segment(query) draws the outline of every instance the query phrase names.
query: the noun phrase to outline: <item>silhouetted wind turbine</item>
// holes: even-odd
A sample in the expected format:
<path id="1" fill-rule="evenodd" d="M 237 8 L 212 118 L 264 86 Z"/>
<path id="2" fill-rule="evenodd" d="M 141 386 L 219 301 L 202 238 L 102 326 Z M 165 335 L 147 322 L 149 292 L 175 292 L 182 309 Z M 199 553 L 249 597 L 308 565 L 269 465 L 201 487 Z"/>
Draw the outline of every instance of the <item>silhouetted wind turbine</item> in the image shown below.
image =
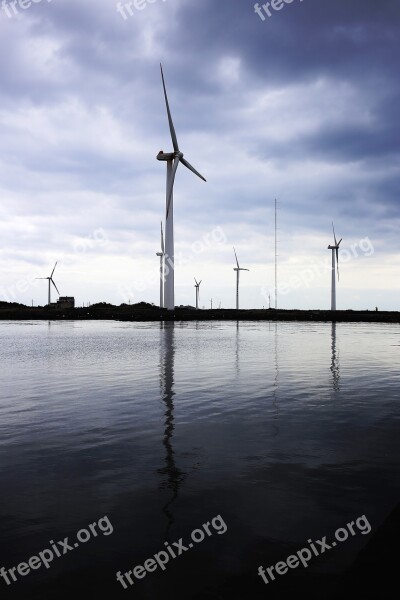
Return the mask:
<path id="1" fill-rule="evenodd" d="M 336 238 L 334 226 L 333 221 L 332 224 L 333 232 L 334 238 L 334 245 L 329 245 L 328 247 L 332 252 L 332 276 L 331 299 L 331 310 L 334 311 L 336 310 L 336 274 L 335 272 L 337 267 L 337 276 L 339 282 L 339 246 L 342 241 L 342 237 L 338 243 Z"/>
<path id="2" fill-rule="evenodd" d="M 156 252 L 156 256 L 160 257 L 160 308 L 163 308 L 163 290 L 164 280 L 163 276 L 164 258 L 165 254 L 164 241 L 163 232 L 162 221 L 161 224 L 161 252 Z"/>
<path id="3" fill-rule="evenodd" d="M 55 283 L 54 282 L 53 277 L 52 279 L 57 263 L 58 262 L 56 262 L 52 272 L 51 271 L 51 275 L 49 277 L 37 278 L 35 279 L 47 279 L 48 281 L 48 302 L 49 306 L 51 302 L 51 283 L 53 284 L 59 295 L 60 295 L 60 293 Z"/>
<path id="4" fill-rule="evenodd" d="M 198 310 L 199 300 L 199 291 L 200 285 L 202 281 L 201 279 L 200 282 L 197 282 L 196 278 L 194 278 L 195 282 L 196 296 L 196 310 Z"/>
<path id="5" fill-rule="evenodd" d="M 184 154 L 180 151 L 175 130 L 173 123 L 168 100 L 162 67 L 160 64 L 162 81 L 170 131 L 174 151 L 171 153 L 165 153 L 161 150 L 157 156 L 158 160 L 167 162 L 166 210 L 165 239 L 165 258 L 168 263 L 168 267 L 165 271 L 164 296 L 164 304 L 168 310 L 174 310 L 175 306 L 174 289 L 174 239 L 173 216 L 173 191 L 176 172 L 180 162 L 181 163 L 203 180 L 206 181 L 204 177 L 188 162 L 183 158 Z"/>
<path id="6" fill-rule="evenodd" d="M 239 273 L 241 270 L 245 271 L 249 271 L 249 269 L 242 268 L 239 266 L 238 259 L 236 253 L 235 248 L 233 248 L 234 250 L 237 266 L 238 267 L 233 270 L 236 271 L 237 278 L 236 289 L 236 308 L 238 311 L 239 307 Z"/>

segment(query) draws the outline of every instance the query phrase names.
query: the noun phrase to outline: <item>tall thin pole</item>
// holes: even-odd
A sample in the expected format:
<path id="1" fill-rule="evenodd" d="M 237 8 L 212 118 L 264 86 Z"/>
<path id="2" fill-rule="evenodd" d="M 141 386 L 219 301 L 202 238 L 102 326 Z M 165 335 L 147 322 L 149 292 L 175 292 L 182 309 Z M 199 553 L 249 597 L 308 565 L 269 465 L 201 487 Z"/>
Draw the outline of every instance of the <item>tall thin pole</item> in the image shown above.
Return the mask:
<path id="1" fill-rule="evenodd" d="M 237 269 L 237 276 L 236 293 L 236 310 L 239 310 L 239 269 Z"/>
<path id="2" fill-rule="evenodd" d="M 332 248 L 332 277 L 331 298 L 331 309 L 332 311 L 336 311 L 336 272 L 335 255 L 335 248 Z"/>
<path id="3" fill-rule="evenodd" d="M 276 310 L 278 306 L 277 295 L 277 244 L 277 201 L 275 197 L 275 308 Z"/>
<path id="4" fill-rule="evenodd" d="M 163 271 L 164 255 L 162 252 L 160 255 L 160 308 L 163 308 L 163 290 L 164 282 Z"/>
<path id="5" fill-rule="evenodd" d="M 168 216 L 166 216 L 165 233 L 165 262 L 164 285 L 164 306 L 169 310 L 174 310 L 175 306 L 174 289 L 174 240 L 173 217 L 173 196 L 172 194 Z M 172 175 L 173 161 L 171 159 L 167 161 L 167 203 L 168 201 L 168 193 L 169 185 Z"/>

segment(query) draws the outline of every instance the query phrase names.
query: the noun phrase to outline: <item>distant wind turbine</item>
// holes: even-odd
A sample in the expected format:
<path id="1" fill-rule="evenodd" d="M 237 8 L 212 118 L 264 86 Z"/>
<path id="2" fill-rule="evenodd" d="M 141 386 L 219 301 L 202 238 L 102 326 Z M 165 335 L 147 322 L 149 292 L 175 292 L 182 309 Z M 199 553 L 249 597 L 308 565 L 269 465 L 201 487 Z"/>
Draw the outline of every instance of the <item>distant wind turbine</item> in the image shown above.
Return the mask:
<path id="1" fill-rule="evenodd" d="M 334 238 L 334 245 L 329 245 L 328 247 L 332 252 L 332 276 L 331 299 L 331 310 L 334 311 L 336 310 L 336 267 L 337 269 L 337 276 L 339 282 L 339 246 L 342 241 L 342 237 L 338 243 L 336 238 L 334 226 L 333 221 L 332 223 L 333 232 Z"/>
<path id="2" fill-rule="evenodd" d="M 169 105 L 164 78 L 162 66 L 160 64 L 162 81 L 170 131 L 174 152 L 170 153 L 165 153 L 161 150 L 157 156 L 158 161 L 167 161 L 166 209 L 165 240 L 166 251 L 165 254 L 165 259 L 168 263 L 168 267 L 165 272 L 164 295 L 164 301 L 165 307 L 169 310 L 174 310 L 175 306 L 174 289 L 174 238 L 173 215 L 173 191 L 176 172 L 180 162 L 201 179 L 206 181 L 204 177 L 188 162 L 183 158 L 184 154 L 180 151 Z"/>
<path id="3" fill-rule="evenodd" d="M 239 308 L 239 275 L 240 271 L 249 271 L 249 269 L 242 268 L 239 266 L 238 259 L 236 253 L 235 248 L 233 248 L 234 250 L 237 266 L 238 267 L 233 270 L 236 271 L 237 280 L 236 287 L 236 310 L 240 309 Z"/>
<path id="4" fill-rule="evenodd" d="M 196 290 L 196 310 L 198 310 L 199 300 L 199 291 L 200 285 L 202 281 L 201 279 L 200 282 L 197 282 L 196 278 L 194 278 L 195 282 L 195 286 L 194 286 Z"/>
<path id="5" fill-rule="evenodd" d="M 161 252 L 156 252 L 156 256 L 160 257 L 160 308 L 163 308 L 164 303 L 163 302 L 163 294 L 164 276 L 163 278 L 164 272 L 163 274 L 164 268 L 164 258 L 165 254 L 164 241 L 163 230 L 162 221 L 161 223 Z"/>
<path id="6" fill-rule="evenodd" d="M 50 273 L 52 274 L 48 277 L 38 278 L 35 279 L 47 279 L 48 281 L 48 305 L 50 305 L 51 301 L 51 283 L 53 284 L 59 295 L 60 295 L 60 293 L 53 279 L 53 275 L 57 264 L 57 262 L 56 262 L 52 272 Z"/>

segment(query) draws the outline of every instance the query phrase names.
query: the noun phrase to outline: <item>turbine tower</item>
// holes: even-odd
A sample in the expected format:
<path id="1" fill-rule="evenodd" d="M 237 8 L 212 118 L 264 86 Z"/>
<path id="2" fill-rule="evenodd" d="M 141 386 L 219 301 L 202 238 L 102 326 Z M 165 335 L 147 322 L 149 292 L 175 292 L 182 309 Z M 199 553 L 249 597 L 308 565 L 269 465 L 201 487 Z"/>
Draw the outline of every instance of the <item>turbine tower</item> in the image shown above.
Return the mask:
<path id="1" fill-rule="evenodd" d="M 176 172 L 180 162 L 195 174 L 203 180 L 206 181 L 204 177 L 187 161 L 183 158 L 184 154 L 180 151 L 175 130 L 173 123 L 168 100 L 162 67 L 160 64 L 163 88 L 171 137 L 174 151 L 171 153 L 165 153 L 161 150 L 157 156 L 158 161 L 167 161 L 166 207 L 165 242 L 165 259 L 169 265 L 165 269 L 164 292 L 164 301 L 165 307 L 169 310 L 174 310 L 175 306 L 174 289 L 174 239 L 173 216 L 173 191 Z"/>
<path id="2" fill-rule="evenodd" d="M 47 279 L 48 281 L 48 305 L 50 305 L 51 301 L 51 283 L 53 284 L 59 295 L 60 295 L 60 293 L 55 283 L 54 282 L 53 277 L 52 279 L 57 263 L 58 262 L 56 262 L 52 272 L 51 271 L 51 275 L 49 277 L 37 278 L 35 279 Z"/>
<path id="3" fill-rule="evenodd" d="M 202 281 L 201 279 L 200 282 L 197 282 L 196 278 L 194 278 L 195 282 L 195 286 L 194 286 L 196 290 L 196 310 L 198 310 L 199 300 L 199 291 L 200 285 Z"/>
<path id="4" fill-rule="evenodd" d="M 233 248 L 234 250 L 237 266 L 238 267 L 233 270 L 236 271 L 237 280 L 236 285 L 236 310 L 239 310 L 239 275 L 240 271 L 249 271 L 249 269 L 242 268 L 239 266 L 238 259 L 236 253 L 235 248 Z"/>
<path id="5" fill-rule="evenodd" d="M 160 308 L 163 308 L 163 291 L 164 279 L 163 275 L 164 265 L 164 258 L 165 254 L 164 241 L 163 230 L 162 221 L 161 223 L 161 252 L 156 252 L 156 256 L 160 257 Z"/>
<path id="6" fill-rule="evenodd" d="M 337 267 L 337 276 L 339 282 L 339 246 L 342 241 L 342 237 L 338 243 L 336 238 L 334 226 L 333 221 L 332 223 L 333 232 L 334 238 L 334 245 L 329 245 L 328 247 L 332 252 L 332 276 L 331 299 L 331 310 L 336 312 L 336 274 L 335 272 Z"/>

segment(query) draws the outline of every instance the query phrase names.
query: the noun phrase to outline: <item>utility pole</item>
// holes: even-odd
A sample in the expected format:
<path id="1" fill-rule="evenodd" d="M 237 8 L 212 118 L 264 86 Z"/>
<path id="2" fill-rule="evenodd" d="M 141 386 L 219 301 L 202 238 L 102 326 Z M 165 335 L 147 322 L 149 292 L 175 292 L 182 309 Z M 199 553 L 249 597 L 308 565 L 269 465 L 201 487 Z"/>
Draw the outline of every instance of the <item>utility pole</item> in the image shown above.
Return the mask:
<path id="1" fill-rule="evenodd" d="M 276 310 L 278 306 L 277 293 L 277 282 L 278 278 L 277 271 L 277 255 L 278 257 L 277 250 L 277 201 L 275 197 L 275 308 Z"/>

